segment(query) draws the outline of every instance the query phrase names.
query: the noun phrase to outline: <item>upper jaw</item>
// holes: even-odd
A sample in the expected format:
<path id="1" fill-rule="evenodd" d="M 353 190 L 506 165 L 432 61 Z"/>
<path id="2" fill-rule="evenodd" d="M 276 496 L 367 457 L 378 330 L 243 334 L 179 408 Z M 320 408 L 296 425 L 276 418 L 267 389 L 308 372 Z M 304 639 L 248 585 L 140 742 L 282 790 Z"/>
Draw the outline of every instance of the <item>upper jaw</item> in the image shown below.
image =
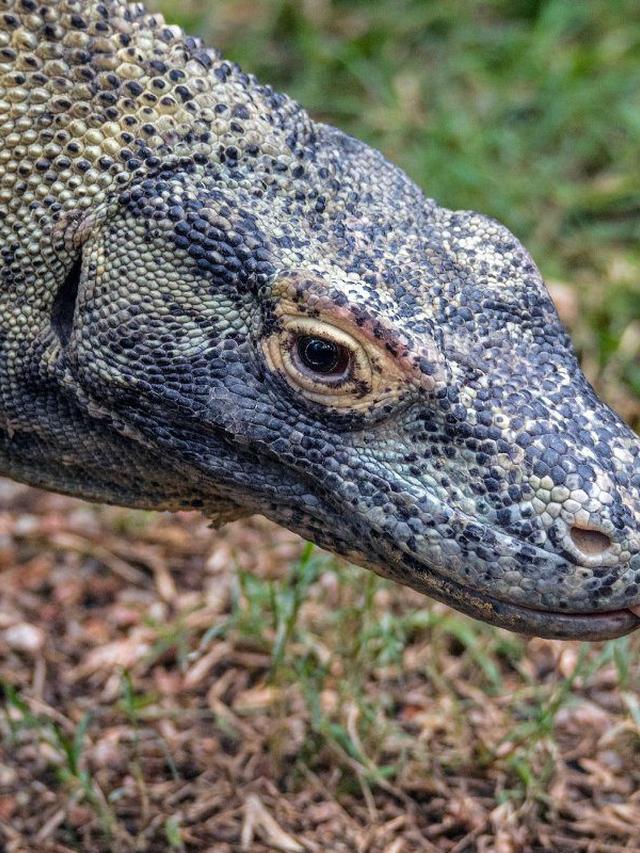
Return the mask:
<path id="1" fill-rule="evenodd" d="M 598 612 L 566 612 L 538 609 L 502 600 L 484 592 L 477 591 L 443 575 L 415 556 L 401 549 L 377 546 L 375 554 L 363 552 L 361 541 L 356 545 L 352 537 L 346 536 L 344 541 L 338 543 L 330 532 L 335 525 L 335 512 L 319 497 L 307 513 L 279 510 L 274 519 L 325 547 L 343 554 L 354 562 L 364 565 L 382 575 L 412 587 L 470 616 L 493 625 L 526 635 L 555 639 L 596 641 L 612 639 L 626 634 L 640 627 L 640 603 L 621 609 Z"/>
<path id="2" fill-rule="evenodd" d="M 555 610 L 552 601 L 550 607 L 540 601 L 532 605 L 529 600 L 511 601 L 501 592 L 496 595 L 491 587 L 480 590 L 458 578 L 447 576 L 446 565 L 433 566 L 420 553 L 413 552 L 402 542 L 396 542 L 393 548 L 378 544 L 377 566 L 367 559 L 367 564 L 377 572 L 407 585 L 481 621 L 522 634 L 553 639 L 580 640 L 607 640 L 622 636 L 640 627 L 640 601 L 635 600 L 613 602 L 608 609 L 589 608 L 587 600 L 575 601 L 573 608 L 569 602 L 566 610 Z M 502 544 L 509 547 L 507 553 L 522 543 L 505 534 L 501 534 Z M 561 561 L 565 558 L 540 550 L 540 555 Z"/>

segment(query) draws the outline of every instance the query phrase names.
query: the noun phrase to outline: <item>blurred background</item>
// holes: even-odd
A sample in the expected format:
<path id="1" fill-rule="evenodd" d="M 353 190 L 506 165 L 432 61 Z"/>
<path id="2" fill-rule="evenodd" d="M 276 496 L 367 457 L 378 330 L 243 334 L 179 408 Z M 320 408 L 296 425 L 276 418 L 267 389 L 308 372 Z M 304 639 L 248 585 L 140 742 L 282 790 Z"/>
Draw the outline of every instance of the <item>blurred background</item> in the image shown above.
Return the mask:
<path id="1" fill-rule="evenodd" d="M 574 851 L 637 851 L 640 820 L 640 635 L 595 645 L 526 639 L 466 618 L 413 592 L 321 553 L 263 519 L 242 520 L 215 532 L 197 513 L 154 514 L 88 504 L 0 480 L 0 849 L 10 853 L 79 851 L 267 851 L 355 853 Z M 635 0 L 183 0 L 158 0 L 167 19 L 198 35 L 265 81 L 297 98 L 317 119 L 333 123 L 380 148 L 443 206 L 487 212 L 507 224 L 528 247 L 542 270 L 591 380 L 605 399 L 640 430 L 640 5 Z"/>

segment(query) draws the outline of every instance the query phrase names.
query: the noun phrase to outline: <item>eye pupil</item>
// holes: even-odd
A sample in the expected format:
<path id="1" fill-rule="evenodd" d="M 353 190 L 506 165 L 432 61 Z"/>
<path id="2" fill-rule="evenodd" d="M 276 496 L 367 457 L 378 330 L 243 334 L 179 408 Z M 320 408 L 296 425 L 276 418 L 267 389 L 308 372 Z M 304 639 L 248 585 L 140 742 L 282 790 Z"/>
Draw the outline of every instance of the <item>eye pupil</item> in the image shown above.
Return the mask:
<path id="1" fill-rule="evenodd" d="M 344 348 L 331 341 L 321 338 L 309 336 L 302 336 L 297 343 L 298 354 L 304 366 L 315 373 L 330 374 L 340 368 L 345 360 Z"/>

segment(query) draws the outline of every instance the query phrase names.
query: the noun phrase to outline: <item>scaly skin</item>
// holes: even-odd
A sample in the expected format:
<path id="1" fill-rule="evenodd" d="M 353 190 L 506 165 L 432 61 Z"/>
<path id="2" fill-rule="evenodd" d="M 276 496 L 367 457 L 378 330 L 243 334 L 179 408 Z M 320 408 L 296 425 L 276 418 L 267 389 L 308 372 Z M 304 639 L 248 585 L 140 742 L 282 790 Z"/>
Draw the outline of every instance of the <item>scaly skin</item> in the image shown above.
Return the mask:
<path id="1" fill-rule="evenodd" d="M 217 522 L 259 511 L 333 551 L 495 624 L 546 636 L 600 638 L 623 634 L 640 623 L 633 611 L 640 601 L 640 469 L 637 438 L 588 386 L 533 261 L 503 226 L 479 214 L 441 209 L 378 153 L 335 129 L 314 123 L 304 111 L 157 17 L 117 0 L 0 0 L 0 428 L 0 470 L 22 481 L 95 500 L 149 508 L 200 507 Z"/>

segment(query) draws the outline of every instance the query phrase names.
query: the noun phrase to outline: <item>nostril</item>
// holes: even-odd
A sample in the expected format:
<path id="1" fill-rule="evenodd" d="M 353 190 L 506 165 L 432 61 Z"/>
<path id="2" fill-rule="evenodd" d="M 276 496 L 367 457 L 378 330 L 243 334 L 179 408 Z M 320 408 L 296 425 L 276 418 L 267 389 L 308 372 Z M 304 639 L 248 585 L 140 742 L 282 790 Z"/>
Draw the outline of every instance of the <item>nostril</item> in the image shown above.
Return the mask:
<path id="1" fill-rule="evenodd" d="M 570 530 L 570 534 L 574 544 L 581 552 L 587 556 L 595 556 L 600 555 L 607 551 L 612 545 L 612 541 L 610 537 L 600 531 L 597 530 L 572 526 Z"/>

